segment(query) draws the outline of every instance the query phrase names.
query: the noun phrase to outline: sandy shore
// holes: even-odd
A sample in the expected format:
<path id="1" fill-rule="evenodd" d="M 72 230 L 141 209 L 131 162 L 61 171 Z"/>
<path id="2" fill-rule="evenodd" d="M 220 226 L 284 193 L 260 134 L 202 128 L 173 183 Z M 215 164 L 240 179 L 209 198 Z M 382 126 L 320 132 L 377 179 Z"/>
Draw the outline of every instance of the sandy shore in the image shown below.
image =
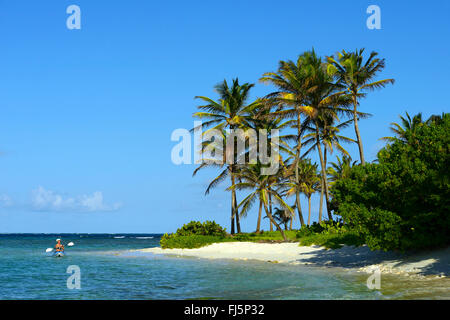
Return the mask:
<path id="1" fill-rule="evenodd" d="M 264 243 L 242 242 L 217 243 L 197 249 L 162 249 L 158 247 L 139 250 L 141 252 L 156 254 L 214 259 L 256 260 L 277 263 L 285 263 L 347 268 L 351 268 L 364 272 L 371 272 L 377 267 L 383 272 L 402 274 L 437 275 L 448 277 L 450 269 L 450 247 L 448 248 L 420 254 L 399 254 L 390 252 L 372 251 L 366 246 L 356 248 L 347 246 L 340 249 L 331 250 L 318 246 L 300 246 L 296 243 Z"/>

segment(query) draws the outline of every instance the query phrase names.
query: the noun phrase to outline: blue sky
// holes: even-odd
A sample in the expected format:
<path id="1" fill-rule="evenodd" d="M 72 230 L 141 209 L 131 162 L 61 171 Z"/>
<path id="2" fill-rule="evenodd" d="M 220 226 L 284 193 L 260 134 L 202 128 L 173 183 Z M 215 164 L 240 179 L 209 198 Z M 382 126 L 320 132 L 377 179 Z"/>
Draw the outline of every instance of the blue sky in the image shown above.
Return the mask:
<path id="1" fill-rule="evenodd" d="M 448 1 L 244 1 L 62 1 L 0 1 L 0 232 L 170 232 L 191 219 L 214 220 L 229 228 L 229 194 L 221 188 L 204 197 L 205 186 L 216 171 L 207 170 L 192 179 L 193 165 L 173 165 L 170 158 L 171 149 L 176 143 L 170 141 L 172 130 L 193 127 L 192 115 L 198 102 L 192 98 L 197 95 L 216 97 L 212 87 L 224 79 L 238 77 L 243 82 L 257 83 L 252 95 L 256 98 L 269 93 L 272 88 L 256 82 L 263 72 L 275 70 L 280 59 L 295 59 L 301 52 L 313 48 L 322 55 L 365 47 L 367 51 L 377 50 L 388 64 L 380 77 L 397 79 L 395 85 L 369 95 L 361 104 L 362 111 L 373 113 L 373 118 L 362 121 L 360 126 L 367 158 L 372 160 L 383 145 L 378 139 L 389 134 L 388 125 L 406 111 L 412 114 L 422 111 L 425 117 L 448 110 L 450 35 L 450 5 Z M 366 26 L 366 7 L 375 3 L 381 8 L 382 30 L 369 30 Z M 81 30 L 68 30 L 66 8 L 74 3 L 81 8 Z M 254 230 L 256 219 L 254 211 L 243 223 L 244 230 Z M 313 200 L 313 219 L 317 217 L 318 202 Z M 348 147 L 351 154 L 357 160 L 357 147 Z M 344 132 L 354 138 L 353 129 Z"/>

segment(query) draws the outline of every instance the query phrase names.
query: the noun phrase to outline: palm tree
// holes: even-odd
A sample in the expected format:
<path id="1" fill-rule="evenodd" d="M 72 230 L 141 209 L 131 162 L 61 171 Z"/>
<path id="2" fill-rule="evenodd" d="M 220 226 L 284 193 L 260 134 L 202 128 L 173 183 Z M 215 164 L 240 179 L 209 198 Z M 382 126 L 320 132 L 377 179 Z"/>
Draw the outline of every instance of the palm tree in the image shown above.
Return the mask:
<path id="1" fill-rule="evenodd" d="M 307 105 L 305 109 L 310 110 L 306 122 L 313 124 L 314 135 L 316 143 L 315 146 L 317 150 L 321 167 L 322 179 L 326 180 L 326 167 L 322 151 L 321 134 L 321 123 L 326 119 L 338 119 L 338 113 L 347 114 L 348 112 L 347 106 L 351 103 L 349 97 L 342 94 L 339 90 L 342 89 L 342 85 L 333 82 L 333 76 L 327 72 L 327 65 L 323 63 L 321 58 L 317 56 L 314 50 L 303 53 L 302 58 L 303 71 L 306 75 L 308 87 L 304 98 Z M 324 183 L 324 189 L 328 216 L 329 220 L 332 220 L 331 210 L 329 200 L 328 184 Z"/>
<path id="2" fill-rule="evenodd" d="M 266 103 L 276 107 L 276 110 L 271 113 L 271 116 L 281 119 L 292 118 L 290 123 L 295 127 L 297 134 L 295 138 L 296 142 L 294 149 L 291 153 L 294 159 L 291 165 L 295 169 L 294 176 L 295 183 L 299 184 L 298 169 L 298 163 L 300 159 L 300 155 L 302 146 L 302 138 L 303 132 L 301 115 L 309 113 L 310 109 L 305 108 L 305 102 L 304 98 L 308 87 L 303 69 L 303 60 L 301 55 L 296 62 L 290 60 L 286 61 L 280 61 L 277 72 L 266 72 L 260 79 L 261 82 L 271 84 L 277 87 L 278 90 L 266 96 Z M 300 193 L 296 191 L 296 206 L 301 226 L 305 226 L 300 202 Z"/>
<path id="3" fill-rule="evenodd" d="M 267 134 L 267 138 L 269 142 L 267 146 L 269 152 L 271 147 L 274 143 L 271 138 L 272 138 L 272 132 L 275 130 L 281 131 L 290 125 L 290 121 L 283 121 L 283 119 L 270 117 L 270 105 L 267 105 L 267 100 L 261 100 L 261 104 L 257 108 L 253 109 L 249 117 L 248 122 L 249 127 L 256 131 L 261 130 L 266 130 Z M 286 150 L 287 141 L 295 139 L 295 136 L 287 134 L 283 135 L 279 135 L 278 138 L 279 143 L 276 147 L 281 150 Z M 260 231 L 261 214 L 262 208 L 262 201 L 260 205 L 256 232 L 259 233 Z M 269 194 L 269 212 L 272 213 L 272 207 L 273 203 L 271 194 Z M 272 175 L 269 179 L 279 179 L 280 175 Z M 270 221 L 270 231 L 273 231 L 273 225 Z M 283 164 L 282 160 L 280 164 Z"/>
<path id="4" fill-rule="evenodd" d="M 450 118 L 450 113 L 446 113 L 444 112 L 440 115 L 433 115 L 429 117 L 430 118 L 426 120 L 427 125 L 428 124 L 434 123 L 437 124 L 442 124 L 445 120 Z"/>
<path id="5" fill-rule="evenodd" d="M 207 103 L 197 107 L 200 111 L 193 114 L 194 117 L 208 120 L 202 126 L 222 131 L 226 129 L 231 129 L 244 128 L 248 125 L 247 121 L 249 116 L 253 109 L 257 108 L 260 103 L 259 99 L 248 104 L 250 89 L 255 85 L 247 83 L 240 85 L 238 79 L 234 79 L 231 88 L 225 80 L 214 87 L 219 96 L 217 101 L 204 96 L 195 97 Z M 237 209 L 236 192 L 232 189 L 231 196 L 231 234 L 235 234 L 235 228 L 234 221 L 236 220 L 237 233 L 240 233 L 240 227 L 239 218 L 237 214 Z M 215 186 L 227 176 L 229 175 L 231 180 L 231 185 L 235 185 L 235 176 L 237 167 L 233 158 L 232 164 L 229 164 L 226 169 L 227 173 L 223 172 L 213 180 L 210 186 Z M 194 171 L 194 175 L 200 169 L 212 164 L 204 162 Z M 208 187 L 208 193 L 210 188 Z"/>
<path id="6" fill-rule="evenodd" d="M 221 173 L 211 181 L 205 191 L 205 195 L 208 195 L 212 189 L 216 187 L 228 177 L 231 177 L 232 185 L 235 180 L 235 175 L 232 175 L 232 168 L 233 164 L 227 164 L 226 157 L 226 147 L 229 134 L 226 130 L 221 130 L 221 139 L 217 139 L 206 141 L 202 141 L 201 147 L 202 159 L 202 163 L 194 170 L 193 175 L 194 176 L 202 169 L 208 167 L 216 167 L 221 169 Z M 232 193 L 232 208 L 236 208 L 234 212 L 237 212 L 236 199 L 235 193 Z M 211 159 L 206 157 L 205 153 L 210 154 L 212 149 L 216 155 L 216 158 Z M 231 233 L 234 234 L 234 216 L 231 219 L 232 228 Z M 238 234 L 240 231 L 239 222 L 239 218 L 236 214 L 236 221 L 238 228 Z M 234 171 L 238 171 L 240 166 L 235 166 Z M 222 159 L 217 159 L 217 155 L 221 155 Z M 204 131 L 204 135 L 210 131 Z M 239 154 L 238 156 L 242 157 L 245 155 Z"/>
<path id="7" fill-rule="evenodd" d="M 332 116 L 328 116 L 324 115 L 323 120 L 319 119 L 320 131 L 320 142 L 321 140 L 324 148 L 324 163 L 327 168 L 327 154 L 333 154 L 335 148 L 342 154 L 348 156 L 349 154 L 346 149 L 342 145 L 342 143 L 354 143 L 357 141 L 339 134 L 341 130 L 347 127 L 354 120 L 352 119 L 348 120 L 335 125 L 335 118 Z M 302 158 L 306 156 L 311 151 L 316 148 L 315 129 L 313 126 L 307 126 L 306 128 L 310 133 L 306 135 L 304 145 L 313 145 L 303 154 Z M 322 220 L 324 190 L 324 185 L 328 181 L 322 177 L 321 182 L 321 190 L 319 206 L 319 224 Z"/>
<path id="8" fill-rule="evenodd" d="M 394 133 L 396 137 L 384 137 L 379 139 L 382 140 L 389 141 L 391 142 L 396 140 L 400 140 L 407 143 L 406 132 L 411 132 L 414 134 L 417 128 L 423 123 L 422 115 L 423 114 L 419 113 L 411 118 L 407 111 L 406 113 L 406 117 L 399 116 L 401 120 L 401 124 L 395 123 L 396 122 L 391 123 L 391 127 L 390 130 Z"/>
<path id="9" fill-rule="evenodd" d="M 321 179 L 318 173 L 318 168 L 317 164 L 311 164 L 310 158 L 299 162 L 299 173 L 301 182 L 300 187 L 303 193 L 308 199 L 308 220 L 307 225 L 310 226 L 311 220 L 311 198 L 312 194 L 316 192 L 319 188 L 320 183 Z"/>
<path id="10" fill-rule="evenodd" d="M 371 82 L 379 72 L 383 70 L 385 66 L 385 60 L 377 58 L 378 52 L 371 52 L 365 63 L 363 55 L 364 49 L 360 49 L 349 53 L 343 50 L 342 52 L 337 54 L 337 58 L 332 57 L 328 57 L 328 61 L 329 65 L 328 70 L 331 74 L 337 77 L 339 84 L 345 87 L 345 91 L 341 92 L 346 94 L 351 98 L 353 106 L 353 119 L 355 132 L 359 149 L 361 165 L 365 164 L 362 142 L 358 125 L 358 114 L 359 98 L 365 97 L 368 91 L 382 88 L 389 84 L 393 84 L 395 79 L 387 79 Z"/>
<path id="11" fill-rule="evenodd" d="M 279 189 L 285 188 L 285 183 L 280 181 L 280 179 L 273 179 L 274 175 L 261 175 L 261 163 L 253 164 L 253 165 L 252 164 L 242 167 L 242 169 L 239 173 L 239 179 L 241 181 L 227 188 L 231 190 L 237 189 L 240 190 L 248 189 L 253 190 L 248 196 L 243 199 L 239 205 L 239 208 L 241 208 L 240 215 L 245 216 L 251 208 L 255 201 L 258 199 L 264 208 L 266 215 L 272 223 L 281 234 L 284 240 L 287 241 L 286 236 L 280 226 L 274 218 L 268 207 L 269 203 L 269 194 L 273 198 L 275 202 L 290 213 L 294 210 L 286 203 L 277 191 Z M 257 221 L 261 221 L 259 217 Z"/>
<path id="12" fill-rule="evenodd" d="M 347 155 L 343 155 L 342 159 L 337 156 L 336 155 L 337 162 L 331 162 L 331 166 L 327 168 L 327 173 L 328 175 L 332 186 L 336 181 L 349 177 L 351 169 L 355 164 L 356 166 L 357 161 L 352 161 L 351 157 Z"/>
<path id="13" fill-rule="evenodd" d="M 289 213 L 289 211 L 276 207 L 273 214 L 273 217 L 279 224 L 283 224 L 285 228 L 285 230 L 288 230 L 288 224 L 292 219 L 293 218 L 292 214 Z"/>

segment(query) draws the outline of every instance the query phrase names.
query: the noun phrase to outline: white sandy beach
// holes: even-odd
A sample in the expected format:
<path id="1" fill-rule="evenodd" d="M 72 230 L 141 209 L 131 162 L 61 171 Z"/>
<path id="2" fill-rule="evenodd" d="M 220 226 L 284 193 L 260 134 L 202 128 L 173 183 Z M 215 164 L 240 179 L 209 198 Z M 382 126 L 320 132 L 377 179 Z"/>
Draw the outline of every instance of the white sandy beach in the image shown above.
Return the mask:
<path id="1" fill-rule="evenodd" d="M 193 257 L 211 259 L 260 260 L 275 263 L 285 263 L 333 267 L 350 268 L 365 272 L 371 272 L 377 267 L 383 272 L 398 274 L 408 274 L 448 276 L 450 269 L 450 248 L 443 249 L 425 253 L 415 254 L 398 254 L 390 252 L 371 251 L 367 246 L 357 247 L 344 246 L 340 249 L 331 250 L 318 246 L 300 246 L 296 243 L 265 243 L 243 242 L 218 243 L 196 249 L 163 249 L 159 247 L 138 250 L 142 252 L 184 257 Z"/>

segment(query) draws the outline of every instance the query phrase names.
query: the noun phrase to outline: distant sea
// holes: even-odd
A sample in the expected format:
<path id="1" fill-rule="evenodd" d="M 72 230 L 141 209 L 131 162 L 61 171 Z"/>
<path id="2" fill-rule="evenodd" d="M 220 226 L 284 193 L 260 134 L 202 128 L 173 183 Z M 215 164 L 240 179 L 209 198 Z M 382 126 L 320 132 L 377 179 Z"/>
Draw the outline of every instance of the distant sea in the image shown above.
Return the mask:
<path id="1" fill-rule="evenodd" d="M 367 275 L 350 270 L 252 261 L 214 260 L 190 258 L 168 257 L 132 251 L 138 249 L 158 246 L 161 235 L 155 234 L 0 234 L 0 299 L 50 299 L 54 300 L 67 299 L 434 299 L 449 299 L 449 280 L 430 277 L 421 279 L 395 275 L 382 275 L 381 290 L 369 290 L 366 285 Z M 53 247 L 57 238 L 61 238 L 65 244 L 74 242 L 75 246 L 66 248 L 66 256 L 59 259 L 45 252 L 46 248 Z M 69 289 L 66 282 L 72 274 L 67 273 L 68 266 L 78 266 L 80 271 L 80 289 Z"/>

